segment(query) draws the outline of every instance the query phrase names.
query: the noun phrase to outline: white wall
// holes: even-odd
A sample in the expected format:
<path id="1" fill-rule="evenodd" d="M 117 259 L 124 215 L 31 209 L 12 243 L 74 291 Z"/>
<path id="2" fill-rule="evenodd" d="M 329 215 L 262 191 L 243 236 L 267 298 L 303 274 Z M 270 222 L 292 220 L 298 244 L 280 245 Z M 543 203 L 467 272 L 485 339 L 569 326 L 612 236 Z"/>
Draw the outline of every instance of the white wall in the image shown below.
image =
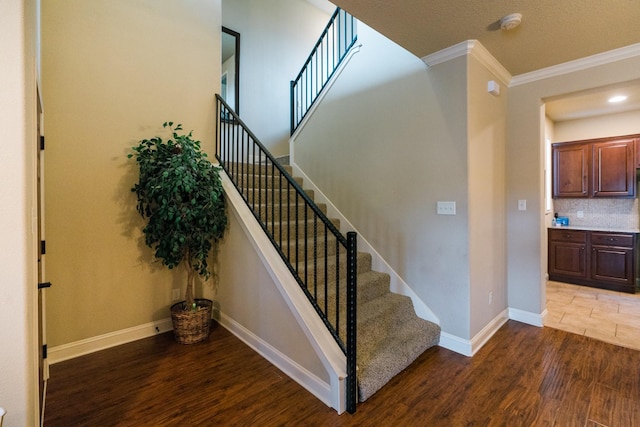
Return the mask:
<path id="1" fill-rule="evenodd" d="M 469 220 L 468 182 L 466 58 L 461 57 L 428 69 L 422 61 L 363 24 L 358 23 L 358 38 L 363 47 L 350 61 L 295 142 L 294 161 L 434 312 L 440 321 L 443 331 L 459 337 L 470 338 Z M 457 216 L 436 215 L 437 200 L 457 201 Z"/>
<path id="2" fill-rule="evenodd" d="M 222 0 L 222 24 L 226 27 L 240 33 L 240 116 L 262 143 L 276 156 L 288 154 L 288 140 L 290 132 L 290 81 L 296 77 L 327 23 L 331 15 L 303 0 Z"/>
<path id="3" fill-rule="evenodd" d="M 0 40 L 0 51 L 3 57 L 0 63 L 0 130 L 3 142 L 0 157 L 0 240 L 0 267 L 2 274 L 0 281 L 0 347 L 0 406 L 8 410 L 4 422 L 5 427 L 36 426 L 38 418 L 38 390 L 37 386 L 38 364 L 37 332 L 36 209 L 36 131 L 37 10 L 38 4 L 36 0 L 18 1 L 0 1 L 0 26 L 2 33 Z"/>
<path id="4" fill-rule="evenodd" d="M 546 272 L 542 258 L 546 253 L 546 228 L 543 203 L 544 115 L 540 113 L 544 99 L 583 90 L 636 79 L 640 77 L 640 56 L 636 55 L 613 62 L 530 82 L 511 85 L 508 103 L 507 160 L 507 193 L 508 285 L 509 306 L 530 313 L 542 314 L 545 307 L 544 292 L 544 276 Z M 523 213 L 517 210 L 517 199 L 528 199 L 527 211 Z M 557 128 L 555 139 L 559 139 Z"/>

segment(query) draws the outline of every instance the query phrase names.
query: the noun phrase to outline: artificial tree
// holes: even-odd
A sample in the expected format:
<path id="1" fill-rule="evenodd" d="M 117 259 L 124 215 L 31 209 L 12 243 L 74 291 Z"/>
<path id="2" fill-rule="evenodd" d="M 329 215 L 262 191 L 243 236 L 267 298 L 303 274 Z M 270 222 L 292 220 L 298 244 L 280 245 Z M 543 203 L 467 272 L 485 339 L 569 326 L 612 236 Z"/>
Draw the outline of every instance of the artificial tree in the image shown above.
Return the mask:
<path id="1" fill-rule="evenodd" d="M 194 297 L 194 286 L 196 274 L 206 279 L 210 278 L 209 255 L 213 247 L 223 236 L 227 223 L 224 193 L 219 173 L 220 168 L 212 164 L 202 150 L 199 141 L 192 139 L 192 132 L 179 134 L 182 129 L 181 123 L 166 122 L 162 125 L 170 131 L 171 137 L 165 141 L 158 136 L 140 141 L 137 146 L 132 147 L 133 153 L 128 154 L 129 159 L 135 156 L 139 169 L 139 181 L 130 189 L 137 195 L 137 211 L 146 221 L 143 231 L 146 244 L 154 250 L 155 257 L 171 270 L 183 263 L 187 273 L 185 301 L 172 307 L 172 314 L 177 306 L 183 311 L 197 311 L 197 301 Z"/>

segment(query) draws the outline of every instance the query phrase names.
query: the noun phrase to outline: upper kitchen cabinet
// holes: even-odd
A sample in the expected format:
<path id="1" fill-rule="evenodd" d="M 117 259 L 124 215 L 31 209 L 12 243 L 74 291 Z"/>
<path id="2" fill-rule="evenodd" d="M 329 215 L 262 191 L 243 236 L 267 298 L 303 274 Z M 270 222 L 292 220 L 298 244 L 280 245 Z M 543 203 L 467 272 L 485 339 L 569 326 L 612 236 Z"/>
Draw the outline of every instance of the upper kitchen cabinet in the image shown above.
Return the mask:
<path id="1" fill-rule="evenodd" d="M 635 196 L 636 177 L 635 170 L 635 147 L 633 138 L 627 138 L 611 141 L 593 143 L 593 184 L 592 189 L 593 197 L 626 197 L 631 198 Z"/>
<path id="2" fill-rule="evenodd" d="M 635 146 L 639 135 L 562 143 L 552 144 L 553 166 L 553 198 L 635 198 L 636 186 L 636 153 Z"/>
<path id="3" fill-rule="evenodd" d="M 558 198 L 562 197 L 567 198 L 585 198 L 589 196 L 589 172 L 590 156 L 589 144 L 583 143 L 560 143 L 552 145 L 553 167 L 553 197 Z"/>

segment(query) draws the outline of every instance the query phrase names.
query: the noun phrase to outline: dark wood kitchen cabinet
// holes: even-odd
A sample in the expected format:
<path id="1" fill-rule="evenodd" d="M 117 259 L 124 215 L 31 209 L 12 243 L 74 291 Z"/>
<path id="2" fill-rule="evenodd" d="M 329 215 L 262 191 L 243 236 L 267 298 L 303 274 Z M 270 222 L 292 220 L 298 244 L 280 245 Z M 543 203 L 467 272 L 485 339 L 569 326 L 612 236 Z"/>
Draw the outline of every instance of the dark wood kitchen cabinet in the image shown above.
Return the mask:
<path id="1" fill-rule="evenodd" d="M 633 136 L 608 138 L 552 144 L 553 174 L 553 198 L 634 198 L 636 191 L 636 148 L 638 135 Z"/>
<path id="2" fill-rule="evenodd" d="M 583 143 L 561 143 L 557 144 L 553 144 L 552 153 L 553 157 L 553 197 L 556 198 L 562 197 L 585 198 L 589 196 L 589 189 L 588 185 L 590 156 L 589 144 Z"/>
<path id="3" fill-rule="evenodd" d="M 637 234 L 551 228 L 548 232 L 548 272 L 550 280 L 572 283 L 631 293 L 636 293 Z"/>
<path id="4" fill-rule="evenodd" d="M 592 144 L 593 165 L 592 168 L 592 197 L 635 197 L 636 176 L 635 171 L 635 144 L 633 138 L 624 138 L 615 140 L 602 142 L 596 142 Z"/>
<path id="5" fill-rule="evenodd" d="M 550 278 L 557 276 L 587 279 L 587 231 L 575 230 L 549 229 L 549 236 L 548 265 Z"/>
<path id="6" fill-rule="evenodd" d="M 590 278 L 594 281 L 618 285 L 635 290 L 635 234 L 630 234 L 595 232 L 591 232 L 591 265 Z"/>

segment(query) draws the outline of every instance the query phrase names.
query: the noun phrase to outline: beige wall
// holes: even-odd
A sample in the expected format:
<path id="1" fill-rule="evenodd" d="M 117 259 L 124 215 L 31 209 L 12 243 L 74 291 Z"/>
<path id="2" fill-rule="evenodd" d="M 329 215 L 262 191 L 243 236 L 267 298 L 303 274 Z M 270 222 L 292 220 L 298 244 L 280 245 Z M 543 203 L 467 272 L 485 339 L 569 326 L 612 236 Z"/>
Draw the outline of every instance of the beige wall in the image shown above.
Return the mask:
<path id="1" fill-rule="evenodd" d="M 509 93 L 506 85 L 472 52 L 468 57 L 467 71 L 468 101 L 468 153 L 469 239 L 470 315 L 470 336 L 474 337 L 478 333 L 507 307 L 506 272 L 506 229 L 505 225 L 506 211 L 505 201 L 506 147 L 506 104 Z M 492 79 L 502 87 L 498 97 L 488 93 L 487 85 Z"/>
<path id="2" fill-rule="evenodd" d="M 222 0 L 223 25 L 241 34 L 240 63 L 240 116 L 262 143 L 276 156 L 288 154 L 288 142 L 290 134 L 290 82 L 296 77 L 329 20 L 331 15 L 319 7 L 327 1 L 287 0 Z"/>
<path id="3" fill-rule="evenodd" d="M 38 373 L 37 318 L 37 262 L 36 181 L 37 105 L 36 101 L 37 57 L 37 12 L 38 2 L 34 0 L 20 1 L 0 1 L 0 26 L 2 33 L 0 40 L 0 51 L 3 57 L 0 64 L 0 126 L 2 137 L 2 151 L 0 158 L 0 266 L 2 273 L 0 280 L 0 383 L 0 404 L 7 412 L 3 426 L 8 427 L 36 426 L 38 418 L 38 398 L 37 377 Z"/>
<path id="4" fill-rule="evenodd" d="M 636 134 L 640 133 L 640 111 L 631 111 L 621 113 L 604 115 L 595 117 L 565 121 L 555 123 L 555 133 L 553 142 L 561 142 L 588 139 Z"/>
<path id="5" fill-rule="evenodd" d="M 135 211 L 135 199 L 130 189 L 137 177 L 135 162 L 126 158 L 129 148 L 139 140 L 162 132 L 161 124 L 169 119 L 185 125 L 212 155 L 214 132 L 214 93 L 220 89 L 220 0 L 70 0 L 66 1 L 42 0 L 42 23 L 43 89 L 46 108 L 45 126 L 47 135 L 46 183 L 47 274 L 54 287 L 49 291 L 47 317 L 50 346 L 58 346 L 168 317 L 172 288 L 183 287 L 185 277 L 182 269 L 172 273 L 151 262 L 151 250 L 144 246 L 140 230 L 143 223 Z"/>
<path id="6" fill-rule="evenodd" d="M 358 37 L 363 47 L 350 61 L 295 142 L 294 161 L 347 218 L 438 317 L 445 332 L 469 339 L 469 279 L 467 109 L 466 58 L 461 57 L 428 69 L 422 61 L 359 22 Z M 438 200 L 457 202 L 457 216 L 435 215 Z"/>

